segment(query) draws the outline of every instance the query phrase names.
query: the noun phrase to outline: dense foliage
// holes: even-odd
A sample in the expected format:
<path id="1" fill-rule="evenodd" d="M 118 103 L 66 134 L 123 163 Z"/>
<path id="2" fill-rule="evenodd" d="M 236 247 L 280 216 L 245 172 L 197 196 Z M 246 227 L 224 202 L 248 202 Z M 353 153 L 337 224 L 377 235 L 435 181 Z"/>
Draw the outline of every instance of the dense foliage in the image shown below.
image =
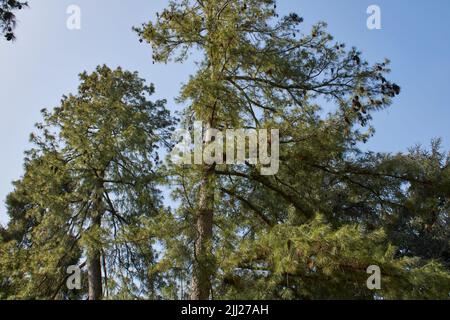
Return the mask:
<path id="1" fill-rule="evenodd" d="M 78 95 L 64 97 L 60 106 L 51 112 L 43 111 L 44 123 L 37 126 L 41 133 L 32 137 L 36 147 L 27 153 L 24 175 L 7 199 L 10 224 L 0 232 L 0 298 L 69 299 L 73 298 L 216 299 L 432 299 L 448 299 L 450 292 L 450 156 L 440 149 L 440 140 L 432 141 L 431 151 L 418 146 L 403 154 L 387 154 L 361 151 L 361 146 L 376 132 L 371 124 L 373 112 L 390 107 L 401 88 L 388 79 L 389 60 L 371 64 L 365 61 L 360 51 L 333 40 L 324 23 L 317 24 L 308 32 L 302 29 L 302 18 L 295 13 L 279 18 L 274 0 L 173 0 L 155 20 L 135 29 L 142 41 L 151 44 L 154 63 L 183 62 L 192 56 L 199 57 L 198 68 L 181 90 L 178 100 L 187 106 L 182 114 L 181 125 L 190 130 L 195 121 L 202 121 L 206 128 L 229 129 L 280 129 L 280 169 L 276 175 L 260 175 L 260 166 L 249 163 L 234 166 L 220 164 L 182 165 L 159 161 L 164 154 L 157 147 L 177 143 L 169 138 L 174 122 L 164 107 L 164 101 L 150 102 L 146 99 L 153 91 L 136 74 L 100 67 L 92 74 L 82 74 Z M 65 286 L 66 266 L 74 264 L 87 268 L 83 290 L 69 292 Z M 366 286 L 367 268 L 375 264 L 381 268 L 382 289 L 373 291 Z M 163 207 L 162 187 L 171 190 L 173 208 Z M 203 148 L 213 143 L 215 139 L 204 137 Z"/>

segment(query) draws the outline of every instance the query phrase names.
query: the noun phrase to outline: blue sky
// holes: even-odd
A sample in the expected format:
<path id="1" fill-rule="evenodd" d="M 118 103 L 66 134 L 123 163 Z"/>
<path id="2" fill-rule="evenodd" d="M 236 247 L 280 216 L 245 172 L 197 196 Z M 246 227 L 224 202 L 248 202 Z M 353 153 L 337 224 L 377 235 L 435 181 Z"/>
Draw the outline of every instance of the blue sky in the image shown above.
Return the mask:
<path id="1" fill-rule="evenodd" d="M 151 52 L 148 46 L 139 42 L 131 27 L 154 18 L 156 12 L 166 6 L 166 0 L 29 0 L 31 7 L 19 13 L 18 40 L 13 44 L 0 40 L 0 223 L 6 222 L 3 200 L 12 189 L 11 182 L 22 175 L 23 151 L 29 147 L 28 138 L 35 122 L 40 121 L 39 109 L 57 106 L 62 95 L 76 90 L 78 82 L 77 74 L 84 70 L 91 71 L 99 64 L 139 71 L 140 75 L 157 86 L 155 98 L 167 98 L 170 110 L 180 109 L 173 101 L 179 90 L 180 84 L 186 81 L 194 68 L 192 63 L 161 65 L 151 65 Z M 450 132 L 448 124 L 450 117 L 450 0 L 417 1 L 401 0 L 296 0 L 280 0 L 277 5 L 282 14 L 293 10 L 305 18 L 305 28 L 318 21 L 327 21 L 330 31 L 337 39 L 362 50 L 365 58 L 372 62 L 380 61 L 386 57 L 392 60 L 392 73 L 390 78 L 402 86 L 402 93 L 391 108 L 376 114 L 374 122 L 377 133 L 368 145 L 371 150 L 392 152 L 403 151 L 418 143 L 427 145 L 432 138 L 442 137 L 444 149 L 450 150 Z M 366 8 L 374 3 L 381 8 L 382 30 L 368 30 L 366 26 Z M 66 9 L 73 3 L 81 8 L 81 30 L 67 30 L 66 25 Z"/>

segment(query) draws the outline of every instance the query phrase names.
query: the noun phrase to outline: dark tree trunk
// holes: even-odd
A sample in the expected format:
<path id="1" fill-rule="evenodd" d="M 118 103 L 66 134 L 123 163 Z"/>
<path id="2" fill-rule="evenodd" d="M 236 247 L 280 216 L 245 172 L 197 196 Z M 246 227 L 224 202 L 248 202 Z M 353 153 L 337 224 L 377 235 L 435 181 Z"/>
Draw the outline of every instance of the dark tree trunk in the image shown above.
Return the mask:
<path id="1" fill-rule="evenodd" d="M 204 175 L 200 191 L 198 215 L 196 217 L 196 229 L 195 254 L 193 268 L 193 273 L 191 299 L 194 300 L 205 300 L 209 299 L 211 287 L 212 264 L 211 241 L 212 241 L 214 190 L 211 186 L 214 175 L 209 171 Z"/>
<path id="2" fill-rule="evenodd" d="M 94 248 L 90 248 L 88 251 L 88 272 L 89 300 L 101 300 L 103 296 L 102 279 L 102 273 L 101 260 L 102 256 L 101 252 L 100 243 L 96 243 Z M 94 197 L 94 207 L 91 227 L 97 228 L 101 229 L 101 223 L 104 212 L 104 207 L 102 198 L 104 190 L 103 186 L 103 182 L 99 182 Z M 103 177 L 103 173 L 99 173 L 99 177 L 102 181 Z"/>
<path id="3" fill-rule="evenodd" d="M 215 183 L 215 165 L 205 165 L 201 182 L 199 193 L 198 211 L 196 217 L 196 237 L 195 244 L 191 293 L 191 300 L 208 300 L 211 292 L 211 279 L 213 272 L 212 240 L 213 230 L 214 199 Z M 211 137 L 205 137 L 205 145 L 211 141 Z"/>
<path id="4" fill-rule="evenodd" d="M 89 300 L 101 300 L 103 295 L 102 290 L 101 262 L 101 255 L 100 250 L 94 250 L 90 255 L 88 259 L 88 271 L 89 293 Z"/>

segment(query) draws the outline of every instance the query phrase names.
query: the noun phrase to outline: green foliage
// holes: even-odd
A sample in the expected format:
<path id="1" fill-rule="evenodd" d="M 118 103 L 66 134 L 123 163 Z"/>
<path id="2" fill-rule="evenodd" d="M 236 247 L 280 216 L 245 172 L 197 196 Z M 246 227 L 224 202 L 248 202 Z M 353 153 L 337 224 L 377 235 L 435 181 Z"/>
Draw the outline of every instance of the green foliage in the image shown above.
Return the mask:
<path id="1" fill-rule="evenodd" d="M 343 298 L 448 297 L 448 270 L 438 266 L 443 256 L 426 257 L 410 249 L 411 241 L 405 244 L 403 230 L 398 233 L 393 229 L 406 227 L 389 223 L 411 190 L 404 187 L 415 180 L 414 171 L 406 174 L 396 171 L 410 170 L 422 160 L 416 155 L 389 155 L 361 154 L 358 147 L 375 133 L 370 123 L 373 112 L 390 106 L 394 97 L 400 93 L 400 86 L 386 79 L 389 69 L 389 60 L 371 65 L 363 59 L 361 52 L 334 41 L 323 23 L 318 23 L 308 32 L 302 30 L 303 19 L 294 13 L 280 18 L 276 12 L 276 2 L 271 0 L 233 1 L 187 1 L 170 1 L 167 8 L 157 15 L 157 19 L 136 29 L 142 40 L 151 44 L 154 62 L 183 62 L 195 51 L 200 54 L 197 71 L 182 88 L 178 101 L 188 104 L 183 121 L 186 128 L 191 128 L 194 120 L 201 120 L 207 125 L 218 129 L 249 128 L 280 129 L 280 170 L 276 176 L 261 176 L 257 166 L 171 166 L 169 173 L 173 178 L 174 198 L 181 204 L 174 213 L 181 232 L 178 237 L 167 242 L 165 254 L 171 258 L 182 251 L 184 273 L 190 274 L 198 259 L 192 245 L 199 238 L 198 217 L 205 209 L 200 199 L 213 199 L 209 209 L 214 211 L 213 235 L 204 245 L 212 251 L 202 270 L 212 281 L 211 298 Z M 386 280 L 391 286 L 380 292 L 371 292 L 365 287 L 366 267 L 375 263 L 395 275 Z M 288 240 L 303 250 L 309 250 L 303 257 L 291 258 L 283 251 Z M 312 249 L 313 244 L 333 242 L 340 254 Z M 441 209 L 443 230 L 448 230 L 448 207 Z M 316 271 L 304 269 L 311 257 L 316 257 Z M 212 172 L 208 179 L 208 189 L 204 189 L 204 172 Z M 318 212 L 325 218 L 323 224 L 315 221 Z M 401 158 L 411 158 L 406 170 Z M 346 263 L 355 268 L 352 272 L 343 269 Z M 264 255 L 258 256 L 260 247 L 267 249 Z M 250 260 L 248 265 L 242 266 L 241 258 Z M 297 233 L 295 241 L 286 236 Z M 430 192 L 431 197 L 438 196 L 435 190 Z M 423 284 L 434 277 L 439 280 Z M 293 277 L 286 286 L 286 278 Z"/>
<path id="2" fill-rule="evenodd" d="M 50 112 L 43 110 L 44 122 L 36 125 L 41 134 L 33 134 L 31 138 L 36 147 L 27 152 L 25 163 L 25 176 L 15 184 L 15 190 L 8 198 L 8 209 L 11 219 L 1 245 L 2 254 L 2 278 L 13 290 L 9 297 L 28 298 L 57 298 L 64 286 L 67 265 L 85 265 L 84 260 L 95 252 L 101 252 L 103 261 L 105 293 L 112 296 L 117 292 L 129 291 L 132 295 L 138 290 L 150 295 L 154 281 L 149 282 L 145 271 L 151 266 L 155 258 L 153 248 L 155 241 L 152 235 L 140 229 L 162 212 L 161 198 L 156 185 L 162 181 L 157 168 L 160 164 L 157 150 L 168 137 L 172 121 L 162 99 L 151 103 L 148 98 L 154 91 L 153 86 L 148 86 L 134 73 L 101 66 L 92 74 L 82 73 L 78 94 L 63 97 L 61 105 Z M 132 281 L 138 277 L 144 288 L 137 288 Z M 18 265 L 11 268 L 11 262 Z M 115 279 L 108 283 L 108 278 Z"/>
<path id="3" fill-rule="evenodd" d="M 389 60 L 369 65 L 358 50 L 334 41 L 321 22 L 308 31 L 303 30 L 301 17 L 294 13 L 279 18 L 274 0 L 181 0 L 171 2 L 155 20 L 135 29 L 140 37 L 152 46 L 154 62 L 184 62 L 195 51 L 200 58 L 196 72 L 182 88 L 178 100 L 186 104 L 181 124 L 189 129 L 197 119 L 216 129 L 280 129 L 280 170 L 275 176 L 262 176 L 257 165 L 205 165 L 183 166 L 162 163 L 160 145 L 170 146 L 169 134 L 174 124 L 162 101 L 150 102 L 148 97 L 155 91 L 134 73 L 101 67 L 91 74 L 82 73 L 78 94 L 63 97 L 60 105 L 51 112 L 43 110 L 44 123 L 36 125 L 41 133 L 32 136 L 35 147 L 26 154 L 24 175 L 7 199 L 10 224 L 0 231 L 0 298 L 73 299 L 85 297 L 87 284 L 78 292 L 68 292 L 63 285 L 66 266 L 76 264 L 83 266 L 86 259 L 100 253 L 102 260 L 104 294 L 110 299 L 172 299 L 188 297 L 192 280 L 201 275 L 212 299 L 448 299 L 450 291 L 450 235 L 449 231 L 450 157 L 440 150 L 439 141 L 433 141 L 430 152 L 418 147 L 405 154 L 362 153 L 360 148 L 375 132 L 370 123 L 373 113 L 390 106 L 401 87 L 387 79 Z M 371 264 L 381 267 L 381 291 L 371 291 L 366 287 L 367 269 Z M 158 187 L 164 183 L 171 189 L 175 208 L 164 208 Z M 212 212 L 211 233 L 199 221 Z"/>
<path id="4" fill-rule="evenodd" d="M 4 35 L 4 36 L 7 41 L 11 41 L 15 39 L 14 30 L 16 23 L 16 17 L 13 11 L 20 10 L 28 5 L 27 1 L 9 0 L 0 0 L 0 34 Z"/>
<path id="5" fill-rule="evenodd" d="M 450 275 L 437 263 L 433 261 L 424 262 L 416 258 L 396 257 L 396 248 L 389 245 L 384 230 L 368 232 L 360 225 L 348 225 L 335 229 L 326 224 L 320 216 L 310 223 L 300 226 L 291 226 L 287 224 L 280 224 L 269 231 L 242 242 L 238 251 L 229 252 L 225 249 L 220 250 L 220 259 L 224 261 L 222 277 L 218 283 L 218 289 L 222 297 L 236 299 L 327 299 L 331 297 L 337 299 L 372 299 L 378 297 L 389 299 L 409 299 L 432 298 L 446 299 L 450 288 Z M 373 265 L 380 266 L 382 275 L 382 289 L 375 293 L 367 288 L 366 283 L 368 276 L 367 267 Z"/>

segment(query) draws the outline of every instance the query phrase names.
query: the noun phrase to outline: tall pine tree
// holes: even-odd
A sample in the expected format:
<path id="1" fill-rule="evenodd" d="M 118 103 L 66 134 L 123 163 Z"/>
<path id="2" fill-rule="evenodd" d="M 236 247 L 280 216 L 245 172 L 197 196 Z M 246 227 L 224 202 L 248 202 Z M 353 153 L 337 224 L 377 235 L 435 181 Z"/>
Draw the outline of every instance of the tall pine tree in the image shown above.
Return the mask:
<path id="1" fill-rule="evenodd" d="M 149 296 L 155 295 L 151 275 L 147 273 L 156 258 L 153 248 L 155 241 L 150 231 L 144 227 L 162 212 L 161 196 L 156 186 L 162 181 L 158 169 L 160 162 L 157 151 L 166 141 L 173 121 L 165 107 L 165 100 L 148 101 L 155 90 L 134 73 L 100 66 L 91 74 L 84 73 L 80 75 L 81 83 L 77 94 L 64 97 L 60 105 L 51 112 L 43 110 L 44 122 L 37 125 L 40 133 L 31 135 L 36 147 L 27 153 L 26 174 L 22 180 L 16 183 L 16 190 L 8 198 L 9 212 L 12 219 L 2 247 L 2 265 L 7 265 L 22 255 L 28 259 L 19 259 L 20 267 L 12 269 L 17 273 L 13 277 L 6 276 L 6 282 L 16 282 L 18 276 L 33 275 L 29 281 L 33 287 L 39 283 L 51 286 L 49 293 L 38 288 L 33 292 L 19 290 L 16 294 L 21 297 L 54 298 L 65 285 L 64 276 L 68 265 L 87 266 L 88 296 L 91 300 L 100 299 L 105 296 L 127 292 L 128 297 L 148 289 Z M 135 285 L 136 278 L 144 288 Z M 55 277 L 59 279 L 56 283 L 51 280 Z"/>
<path id="2" fill-rule="evenodd" d="M 157 19 L 136 29 L 141 38 L 152 46 L 154 62 L 184 62 L 194 50 L 200 53 L 199 69 L 182 88 L 179 100 L 188 104 L 184 120 L 187 127 L 192 127 L 194 121 L 202 121 L 206 129 L 279 129 L 281 135 L 280 172 L 273 176 L 261 176 L 257 165 L 248 164 L 234 167 L 217 164 L 173 167 L 174 183 L 178 186 L 175 194 L 181 205 L 176 215 L 184 232 L 168 251 L 169 257 L 175 252 L 185 252 L 185 270 L 191 272 L 191 299 L 205 299 L 218 297 L 273 298 L 376 297 L 365 287 L 366 269 L 370 264 L 381 264 L 398 283 L 385 296 L 395 296 L 395 289 L 406 294 L 411 287 L 399 285 L 420 276 L 422 285 L 433 276 L 437 276 L 430 294 L 447 295 L 448 289 L 448 274 L 430 261 L 420 274 L 421 265 L 405 258 L 400 260 L 386 238 L 385 231 L 371 227 L 371 220 L 390 213 L 386 205 L 389 189 L 383 195 L 364 182 L 368 168 L 362 168 L 358 144 L 366 142 L 374 132 L 370 126 L 371 114 L 390 105 L 393 97 L 400 93 L 400 86 L 385 79 L 389 69 L 389 60 L 371 65 L 364 60 L 358 50 L 337 42 L 326 32 L 324 23 L 316 24 L 308 34 L 301 31 L 302 19 L 295 13 L 279 18 L 274 0 L 194 0 L 170 1 L 167 8 L 157 15 Z M 203 140 L 203 150 L 213 142 L 214 137 L 206 135 Z M 371 174 L 388 177 L 390 173 L 382 173 L 370 170 Z M 327 113 L 321 106 L 327 104 Z"/>

